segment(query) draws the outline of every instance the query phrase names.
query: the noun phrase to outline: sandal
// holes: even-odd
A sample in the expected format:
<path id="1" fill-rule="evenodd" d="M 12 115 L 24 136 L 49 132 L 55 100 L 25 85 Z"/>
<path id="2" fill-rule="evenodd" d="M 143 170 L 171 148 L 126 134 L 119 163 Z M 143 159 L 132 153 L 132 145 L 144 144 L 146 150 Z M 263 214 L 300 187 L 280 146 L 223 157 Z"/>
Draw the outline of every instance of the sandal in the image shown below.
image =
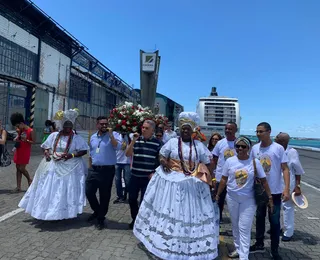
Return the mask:
<path id="1" fill-rule="evenodd" d="M 21 192 L 21 189 L 20 189 L 16 187 L 16 188 L 11 191 L 11 193 L 17 193 Z"/>
<path id="2" fill-rule="evenodd" d="M 29 188 L 32 183 L 33 179 L 31 179 L 28 183 Z"/>

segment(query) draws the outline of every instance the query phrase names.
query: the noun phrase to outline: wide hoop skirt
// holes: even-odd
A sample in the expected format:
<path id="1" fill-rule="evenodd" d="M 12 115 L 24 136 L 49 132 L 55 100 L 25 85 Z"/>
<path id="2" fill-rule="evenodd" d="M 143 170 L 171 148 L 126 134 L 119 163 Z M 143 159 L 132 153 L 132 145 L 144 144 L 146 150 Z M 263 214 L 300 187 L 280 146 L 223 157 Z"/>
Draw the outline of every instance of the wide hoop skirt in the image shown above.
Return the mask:
<path id="1" fill-rule="evenodd" d="M 68 219 L 77 217 L 77 215 L 82 213 L 86 202 L 85 191 L 85 181 L 87 173 L 87 167 L 83 158 L 76 158 L 66 161 L 52 161 L 48 162 L 44 159 L 41 161 L 36 171 L 33 182 L 20 202 L 18 206 L 22 208 L 34 218 L 42 220 L 57 220 Z"/>
<path id="2" fill-rule="evenodd" d="M 219 210 L 215 202 L 212 201 L 209 185 L 192 176 L 186 176 L 181 173 L 173 171 L 169 173 L 165 173 L 162 169 L 162 167 L 158 167 L 148 186 L 136 220 L 133 231 L 135 235 L 145 246 L 149 251 L 158 257 L 163 259 L 186 260 L 210 260 L 215 259 L 218 255 L 219 231 Z"/>

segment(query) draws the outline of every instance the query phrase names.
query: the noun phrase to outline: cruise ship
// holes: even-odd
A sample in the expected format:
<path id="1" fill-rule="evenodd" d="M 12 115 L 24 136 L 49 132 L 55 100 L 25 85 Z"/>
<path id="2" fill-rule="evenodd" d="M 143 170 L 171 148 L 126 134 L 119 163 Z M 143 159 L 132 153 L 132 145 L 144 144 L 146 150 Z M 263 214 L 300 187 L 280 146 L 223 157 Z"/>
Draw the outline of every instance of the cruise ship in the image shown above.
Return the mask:
<path id="1" fill-rule="evenodd" d="M 240 131 L 240 112 L 238 100 L 237 98 L 233 98 L 221 96 L 218 96 L 216 87 L 213 87 L 210 96 L 206 97 L 201 97 L 198 102 L 197 107 L 197 112 L 200 117 L 200 127 L 202 132 L 209 138 L 213 132 L 217 132 L 224 136 L 224 130 L 226 123 L 231 122 L 235 122 L 238 126 L 238 130 L 237 135 Z"/>

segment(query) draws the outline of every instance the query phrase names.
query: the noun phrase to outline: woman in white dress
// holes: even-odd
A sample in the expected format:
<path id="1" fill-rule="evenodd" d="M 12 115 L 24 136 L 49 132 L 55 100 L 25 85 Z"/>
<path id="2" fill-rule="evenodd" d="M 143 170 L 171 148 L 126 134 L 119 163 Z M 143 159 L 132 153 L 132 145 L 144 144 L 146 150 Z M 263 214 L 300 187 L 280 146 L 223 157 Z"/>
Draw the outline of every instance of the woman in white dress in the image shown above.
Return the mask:
<path id="1" fill-rule="evenodd" d="M 208 167 L 210 163 L 209 152 L 205 146 L 199 141 L 193 140 L 191 136 L 199 117 L 196 113 L 190 112 L 184 112 L 179 115 L 179 125 L 181 132 L 181 137 L 171 139 L 160 149 L 160 161 L 161 165 L 157 169 L 149 184 L 134 225 L 134 234 L 145 246 L 151 253 L 163 259 L 188 260 L 204 260 L 208 259 L 212 260 L 218 256 L 219 226 L 219 214 L 217 205 L 212 201 L 210 191 L 211 176 Z"/>
<path id="2" fill-rule="evenodd" d="M 36 171 L 34 180 L 19 204 L 18 206 L 22 208 L 34 218 L 42 220 L 59 220 L 73 218 L 82 213 L 86 201 L 85 194 L 85 181 L 87 173 L 87 166 L 82 156 L 86 154 L 89 148 L 87 144 L 81 136 L 75 134 L 73 130 L 73 123 L 78 114 L 77 110 L 69 110 L 64 112 L 63 119 L 63 130 L 59 132 L 55 132 L 49 135 L 47 139 L 41 146 L 44 150 L 45 157 L 41 162 Z"/>

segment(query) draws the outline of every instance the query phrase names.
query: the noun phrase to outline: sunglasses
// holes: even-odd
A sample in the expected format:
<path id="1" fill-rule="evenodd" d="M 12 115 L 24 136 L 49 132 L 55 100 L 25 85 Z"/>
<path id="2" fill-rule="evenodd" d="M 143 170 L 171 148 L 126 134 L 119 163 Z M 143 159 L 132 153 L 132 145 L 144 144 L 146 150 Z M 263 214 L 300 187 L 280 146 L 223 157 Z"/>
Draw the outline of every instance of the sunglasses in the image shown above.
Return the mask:
<path id="1" fill-rule="evenodd" d="M 240 148 L 245 149 L 249 148 L 245 145 L 235 145 L 235 147 L 239 149 Z"/>

